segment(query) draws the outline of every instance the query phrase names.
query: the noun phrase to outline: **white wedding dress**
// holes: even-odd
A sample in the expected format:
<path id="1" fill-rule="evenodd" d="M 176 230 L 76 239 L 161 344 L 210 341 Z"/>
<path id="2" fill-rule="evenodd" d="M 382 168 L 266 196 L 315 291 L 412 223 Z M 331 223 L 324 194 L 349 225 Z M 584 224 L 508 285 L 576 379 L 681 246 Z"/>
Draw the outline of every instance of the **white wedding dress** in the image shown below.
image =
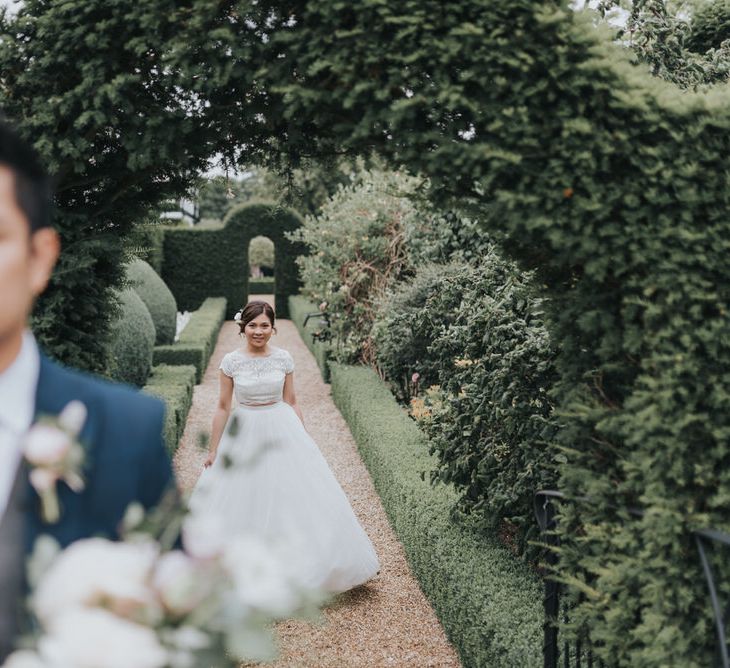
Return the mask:
<path id="1" fill-rule="evenodd" d="M 285 375 L 294 371 L 292 356 L 286 350 L 275 348 L 269 356 L 252 358 L 237 350 L 224 356 L 219 369 L 234 380 L 235 405 L 221 439 L 214 464 L 202 473 L 190 499 L 191 510 L 204 517 L 212 515 L 229 535 L 253 534 L 284 547 L 287 560 L 303 586 L 331 593 L 343 592 L 365 582 L 378 573 L 379 562 L 372 544 L 354 514 L 348 500 L 315 443 L 290 405 L 281 400 Z"/>

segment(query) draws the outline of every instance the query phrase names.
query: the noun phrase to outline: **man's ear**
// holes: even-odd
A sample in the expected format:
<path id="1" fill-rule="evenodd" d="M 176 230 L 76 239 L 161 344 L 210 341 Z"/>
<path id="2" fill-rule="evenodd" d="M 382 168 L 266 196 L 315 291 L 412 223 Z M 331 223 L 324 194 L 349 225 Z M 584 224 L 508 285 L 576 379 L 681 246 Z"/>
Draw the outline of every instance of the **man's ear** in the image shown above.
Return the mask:
<path id="1" fill-rule="evenodd" d="M 45 290 L 59 256 L 60 252 L 60 240 L 58 234 L 53 228 L 47 227 L 34 232 L 31 237 L 31 270 L 30 283 L 33 296 L 37 297 Z"/>

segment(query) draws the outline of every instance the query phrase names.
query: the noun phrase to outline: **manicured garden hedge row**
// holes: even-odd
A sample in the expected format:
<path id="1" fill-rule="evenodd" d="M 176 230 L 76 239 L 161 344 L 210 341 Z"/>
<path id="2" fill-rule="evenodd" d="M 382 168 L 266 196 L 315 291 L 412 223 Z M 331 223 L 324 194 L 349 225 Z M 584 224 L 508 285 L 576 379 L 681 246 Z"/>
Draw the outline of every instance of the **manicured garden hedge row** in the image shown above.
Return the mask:
<path id="1" fill-rule="evenodd" d="M 309 319 L 306 329 L 303 324 L 307 314 L 318 311 L 318 307 L 303 296 L 290 296 L 288 300 L 289 313 L 290 318 L 297 328 L 306 345 L 315 358 L 319 367 L 323 378 L 325 382 L 330 382 L 328 346 L 325 342 L 315 341 L 312 337 L 312 333 L 320 327 L 319 322 L 319 318 L 315 317 Z"/>
<path id="2" fill-rule="evenodd" d="M 215 344 L 219 332 L 225 317 L 226 307 L 226 298 L 207 298 L 198 309 L 192 314 L 190 320 L 176 343 L 170 345 L 156 346 L 154 350 L 154 365 L 165 364 L 179 365 L 192 364 L 196 369 L 196 382 L 200 382 Z"/>
<path id="3" fill-rule="evenodd" d="M 166 447 L 171 455 L 175 452 L 184 431 L 187 418 L 192 402 L 193 390 L 196 380 L 196 368 L 191 365 L 170 365 L 163 364 L 153 367 L 151 375 L 143 389 L 147 393 L 158 397 L 166 403 L 166 409 L 164 431 Z"/>
<path id="4" fill-rule="evenodd" d="M 542 589 L 540 579 L 493 537 L 471 530 L 468 525 L 456 524 L 450 519 L 450 511 L 456 501 L 456 495 L 451 487 L 433 486 L 422 478 L 422 473 L 433 469 L 435 462 L 428 454 L 428 445 L 415 424 L 399 406 L 385 385 L 371 369 L 330 363 L 333 398 L 348 423 L 382 500 L 393 527 L 403 545 L 412 568 L 466 667 L 521 667 L 542 665 Z"/>
<path id="5" fill-rule="evenodd" d="M 205 298 L 213 296 L 226 297 L 228 306 L 227 317 L 231 318 L 246 301 L 249 293 L 249 242 L 256 235 L 266 235 L 276 244 L 275 277 L 275 301 L 278 314 L 287 318 L 287 296 L 298 293 L 299 281 L 295 258 L 305 252 L 302 244 L 289 241 L 285 234 L 301 226 L 301 220 L 293 211 L 270 204 L 246 204 L 231 210 L 221 225 L 169 228 L 165 230 L 162 277 L 175 296 L 180 310 L 196 310 Z"/>
<path id="6" fill-rule="evenodd" d="M 272 277 L 263 277 L 265 278 L 253 279 L 249 279 L 248 292 L 249 295 L 254 294 L 273 294 L 275 291 L 275 279 Z"/>

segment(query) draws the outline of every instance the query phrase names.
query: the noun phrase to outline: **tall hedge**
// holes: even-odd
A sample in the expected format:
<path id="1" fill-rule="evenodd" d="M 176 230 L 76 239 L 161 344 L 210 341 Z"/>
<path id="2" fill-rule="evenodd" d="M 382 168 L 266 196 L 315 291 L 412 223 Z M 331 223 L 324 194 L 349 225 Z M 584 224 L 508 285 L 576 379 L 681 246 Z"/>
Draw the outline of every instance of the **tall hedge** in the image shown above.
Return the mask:
<path id="1" fill-rule="evenodd" d="M 564 459 L 560 487 L 569 495 L 594 500 L 569 506 L 560 524 L 563 543 L 558 571 L 572 590 L 588 592 L 573 619 L 592 628 L 600 657 L 611 666 L 709 665 L 715 656 L 711 609 L 690 530 L 697 525 L 730 528 L 730 263 L 730 190 L 727 179 L 730 151 L 730 86 L 689 93 L 651 76 L 608 32 L 595 29 L 590 14 L 576 13 L 557 0 L 466 0 L 446 5 L 439 0 L 364 0 L 355 4 L 297 0 L 286 4 L 271 0 L 258 3 L 252 21 L 266 22 L 267 40 L 260 43 L 257 83 L 277 93 L 269 104 L 287 119 L 285 148 L 289 153 L 308 152 L 318 127 L 322 150 L 373 150 L 432 179 L 435 197 L 458 198 L 480 212 L 483 224 L 504 239 L 506 249 L 525 267 L 534 268 L 554 307 L 549 314 L 550 338 L 561 347 L 555 396 L 562 426 L 556 445 Z M 643 519 L 628 522 L 622 507 L 643 507 Z"/>
<path id="2" fill-rule="evenodd" d="M 169 344 L 173 342 L 175 336 L 177 324 L 177 306 L 173 295 L 160 277 L 148 263 L 140 259 L 134 259 L 127 267 L 127 279 L 145 304 L 149 311 L 155 327 L 156 333 L 155 343 L 158 345 Z"/>
<path id="3" fill-rule="evenodd" d="M 111 362 L 111 375 L 116 380 L 142 387 L 148 378 L 152 364 L 153 351 L 155 340 L 155 327 L 151 316 L 146 306 L 135 290 L 129 288 L 119 293 L 120 308 L 117 319 L 112 323 L 110 352 Z"/>
<path id="4" fill-rule="evenodd" d="M 196 310 L 207 297 L 225 297 L 227 301 L 226 317 L 231 318 L 247 300 L 249 280 L 249 242 L 254 236 L 265 235 L 275 243 L 275 304 L 278 317 L 286 317 L 288 312 L 287 297 L 298 292 L 299 282 L 295 258 L 304 252 L 302 245 L 289 240 L 285 234 L 301 226 L 301 219 L 294 211 L 267 204 L 245 204 L 231 210 L 221 225 L 187 228 L 168 228 L 165 234 L 162 276 L 174 295 L 181 310 Z"/>

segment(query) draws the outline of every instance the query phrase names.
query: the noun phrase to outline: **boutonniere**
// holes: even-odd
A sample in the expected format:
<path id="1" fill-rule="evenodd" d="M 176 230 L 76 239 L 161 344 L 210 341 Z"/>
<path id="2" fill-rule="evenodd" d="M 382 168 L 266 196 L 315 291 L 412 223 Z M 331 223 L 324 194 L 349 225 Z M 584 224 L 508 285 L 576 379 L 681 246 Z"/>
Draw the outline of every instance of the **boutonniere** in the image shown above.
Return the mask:
<path id="1" fill-rule="evenodd" d="M 86 407 L 79 401 L 71 401 L 57 417 L 42 416 L 28 431 L 23 444 L 23 454 L 30 467 L 29 478 L 31 484 L 40 497 L 42 518 L 47 523 L 55 523 L 61 518 L 56 486 L 59 480 L 63 480 L 74 492 L 81 492 L 84 488 L 84 481 L 80 473 L 84 458 L 84 449 L 77 440 L 86 419 L 87 413 Z"/>

